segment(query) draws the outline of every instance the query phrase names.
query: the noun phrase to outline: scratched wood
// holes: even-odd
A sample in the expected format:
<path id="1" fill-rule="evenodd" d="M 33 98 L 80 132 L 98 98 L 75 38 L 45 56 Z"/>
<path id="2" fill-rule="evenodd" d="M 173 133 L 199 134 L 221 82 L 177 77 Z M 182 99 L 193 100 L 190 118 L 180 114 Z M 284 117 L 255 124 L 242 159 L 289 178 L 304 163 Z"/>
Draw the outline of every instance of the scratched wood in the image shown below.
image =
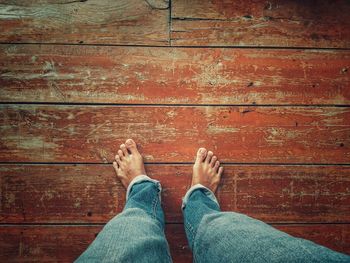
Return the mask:
<path id="1" fill-rule="evenodd" d="M 321 222 L 325 223 L 344 222 L 350 223 L 350 166 L 323 166 L 243 165 L 225 165 L 225 170 L 222 182 L 217 195 L 222 209 L 226 211 L 237 211 L 268 222 Z M 0 170 L 1 190 L 2 196 L 0 208 L 0 223 L 104 223 L 123 210 L 125 202 L 125 191 L 116 177 L 111 165 L 1 165 Z M 190 186 L 192 169 L 192 165 L 147 165 L 146 169 L 148 174 L 162 183 L 163 189 L 162 200 L 167 222 L 182 223 L 181 199 Z"/>
<path id="2" fill-rule="evenodd" d="M 27 262 L 72 262 L 85 250 L 102 228 L 102 226 L 29 226 L 18 225 L 16 226 L 4 226 L 0 227 L 0 261 L 23 262 L 24 260 Z M 350 253 L 350 236 L 349 227 L 342 224 L 332 224 L 322 225 L 317 224 L 313 225 L 280 225 L 274 226 L 297 237 L 305 238 L 343 253 Z M 192 262 L 192 256 L 188 246 L 182 224 L 168 224 L 166 227 L 166 233 L 172 256 L 174 261 L 179 263 Z"/>
<path id="3" fill-rule="evenodd" d="M 27 45 L 2 45 L 0 49 L 0 102 L 55 102 L 152 104 L 239 104 L 318 105 L 330 104 L 339 105 L 350 105 L 350 83 L 349 72 L 350 51 L 332 51 L 248 49 L 211 49 L 126 47 L 67 46 Z"/>
<path id="4" fill-rule="evenodd" d="M 169 19 L 168 0 L 153 0 L 149 1 L 127 0 L 116 1 L 112 0 L 79 0 L 75 1 L 67 0 L 49 0 L 37 1 L 33 0 L 23 1 L 18 0 L 12 1 L 0 0 L 0 42 L 15 43 L 46 43 L 99 44 L 135 44 L 158 45 L 168 45 L 169 41 L 169 31 L 168 29 Z"/>
<path id="5" fill-rule="evenodd" d="M 3 150 L 0 156 L 1 162 L 107 162 L 111 163 L 120 144 L 130 137 L 140 144 L 140 148 L 147 162 L 186 162 L 193 161 L 194 152 L 201 146 L 214 150 L 224 162 L 265 163 L 348 163 L 350 156 L 350 109 L 346 107 L 259 107 L 252 106 L 206 107 L 120 106 L 100 106 L 30 105 L 6 105 L 0 105 L 0 146 Z"/>
<path id="6" fill-rule="evenodd" d="M 316 224 L 314 225 L 272 225 L 276 228 L 280 230 L 288 233 L 293 236 L 310 240 L 314 242 L 332 249 L 343 253 L 350 254 L 350 229 L 348 225 L 342 224 L 336 225 Z"/>
<path id="7" fill-rule="evenodd" d="M 72 262 L 82 253 L 95 238 L 101 230 L 103 226 L 73 226 L 59 226 L 55 225 L 49 226 L 24 226 L 18 225 L 16 226 L 5 226 L 0 227 L 0 261 L 13 262 Z M 174 262 L 192 262 L 192 256 L 190 252 L 182 225 L 167 225 L 166 230 L 167 239 L 169 243 L 171 254 Z"/>
<path id="8" fill-rule="evenodd" d="M 268 1 L 262 0 L 236 1 L 232 0 L 226 1 L 215 0 L 211 1 L 202 1 L 172 0 L 172 7 L 171 45 L 212 46 L 260 46 L 295 47 L 340 48 L 350 48 L 350 6 L 347 0 L 334 1 L 311 0 L 301 1 L 284 1 L 274 0 Z"/>

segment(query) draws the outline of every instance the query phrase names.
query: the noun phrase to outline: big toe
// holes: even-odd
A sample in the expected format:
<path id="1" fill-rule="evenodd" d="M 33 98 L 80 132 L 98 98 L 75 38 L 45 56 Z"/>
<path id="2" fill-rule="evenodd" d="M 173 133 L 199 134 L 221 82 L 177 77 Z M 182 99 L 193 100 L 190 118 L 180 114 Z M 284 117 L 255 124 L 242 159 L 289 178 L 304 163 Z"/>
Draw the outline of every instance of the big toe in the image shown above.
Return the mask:
<path id="1" fill-rule="evenodd" d="M 137 147 L 135 141 L 131 139 L 127 139 L 125 143 L 125 144 L 127 148 L 131 153 L 132 154 L 139 153 L 137 149 Z"/>
<path id="2" fill-rule="evenodd" d="M 197 152 L 196 160 L 196 164 L 198 162 L 203 162 L 206 156 L 207 150 L 204 148 L 199 148 Z"/>

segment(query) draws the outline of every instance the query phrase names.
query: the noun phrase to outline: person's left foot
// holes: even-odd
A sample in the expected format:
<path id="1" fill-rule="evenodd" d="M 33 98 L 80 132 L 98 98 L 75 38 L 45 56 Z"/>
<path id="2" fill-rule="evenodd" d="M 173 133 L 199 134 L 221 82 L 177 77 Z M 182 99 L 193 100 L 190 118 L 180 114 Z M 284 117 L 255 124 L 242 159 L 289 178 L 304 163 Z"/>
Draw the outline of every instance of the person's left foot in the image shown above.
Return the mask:
<path id="1" fill-rule="evenodd" d="M 115 161 L 113 162 L 113 166 L 117 174 L 117 176 L 121 181 L 124 187 L 127 188 L 131 181 L 137 176 L 142 174 L 146 174 L 142 157 L 137 148 L 136 143 L 131 139 L 127 139 L 125 144 L 121 144 L 118 153 L 115 157 Z"/>

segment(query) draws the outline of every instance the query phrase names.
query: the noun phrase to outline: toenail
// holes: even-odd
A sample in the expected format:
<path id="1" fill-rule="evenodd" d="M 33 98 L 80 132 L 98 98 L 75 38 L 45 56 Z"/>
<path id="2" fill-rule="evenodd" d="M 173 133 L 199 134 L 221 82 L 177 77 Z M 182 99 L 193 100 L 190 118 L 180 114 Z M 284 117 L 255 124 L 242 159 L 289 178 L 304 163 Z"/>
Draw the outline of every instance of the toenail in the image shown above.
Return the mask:
<path id="1" fill-rule="evenodd" d="M 125 142 L 129 145 L 133 144 L 132 143 L 131 139 L 129 139 Z"/>
<path id="2" fill-rule="evenodd" d="M 200 153 L 205 153 L 205 149 L 201 148 L 200 151 Z"/>

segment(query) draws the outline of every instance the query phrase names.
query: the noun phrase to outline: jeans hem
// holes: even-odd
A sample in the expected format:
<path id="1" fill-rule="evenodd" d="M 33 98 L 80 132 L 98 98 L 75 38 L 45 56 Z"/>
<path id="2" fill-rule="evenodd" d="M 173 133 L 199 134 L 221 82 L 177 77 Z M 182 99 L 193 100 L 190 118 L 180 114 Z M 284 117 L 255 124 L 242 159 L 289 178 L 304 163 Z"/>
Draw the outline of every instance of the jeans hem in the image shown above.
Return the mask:
<path id="1" fill-rule="evenodd" d="M 207 196 L 213 201 L 217 204 L 219 205 L 219 203 L 216 197 L 212 191 L 208 188 L 204 186 L 201 184 L 197 184 L 193 186 L 186 192 L 186 193 L 182 200 L 182 207 L 181 205 L 182 210 L 183 210 L 188 202 L 189 199 L 191 195 L 195 190 L 199 189 L 203 189 L 206 196 Z"/>
<path id="2" fill-rule="evenodd" d="M 161 194 L 162 188 L 159 181 L 153 179 L 147 176 L 142 174 L 137 176 L 132 180 L 128 186 L 126 193 L 126 201 L 128 200 L 132 187 L 136 184 L 146 181 L 153 182 L 156 186 L 158 189 L 159 195 L 159 199 L 161 203 Z"/>

